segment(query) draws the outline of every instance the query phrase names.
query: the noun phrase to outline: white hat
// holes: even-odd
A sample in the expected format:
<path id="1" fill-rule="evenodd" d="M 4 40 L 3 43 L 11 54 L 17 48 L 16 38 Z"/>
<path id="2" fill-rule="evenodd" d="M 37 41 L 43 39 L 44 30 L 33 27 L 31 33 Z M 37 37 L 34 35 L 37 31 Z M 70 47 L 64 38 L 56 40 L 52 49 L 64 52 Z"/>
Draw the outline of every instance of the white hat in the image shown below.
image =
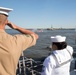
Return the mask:
<path id="1" fill-rule="evenodd" d="M 8 16 L 8 13 L 14 9 L 7 8 L 1 7 L 0 8 L 0 14 L 4 14 Z"/>
<path id="2" fill-rule="evenodd" d="M 54 42 L 65 42 L 66 38 L 65 36 L 55 35 L 57 36 L 51 36 L 51 41 Z"/>

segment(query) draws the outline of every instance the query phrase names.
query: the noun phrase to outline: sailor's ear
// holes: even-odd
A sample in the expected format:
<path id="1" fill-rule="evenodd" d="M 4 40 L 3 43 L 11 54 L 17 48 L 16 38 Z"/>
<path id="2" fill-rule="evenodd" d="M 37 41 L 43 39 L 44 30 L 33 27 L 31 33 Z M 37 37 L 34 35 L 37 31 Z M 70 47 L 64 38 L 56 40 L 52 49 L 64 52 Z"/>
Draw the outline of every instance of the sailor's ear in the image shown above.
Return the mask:
<path id="1" fill-rule="evenodd" d="M 57 50 L 59 48 L 54 44 L 52 44 L 52 48 L 53 50 Z"/>
<path id="2" fill-rule="evenodd" d="M 8 20 L 6 20 L 5 23 L 6 26 L 8 24 Z"/>

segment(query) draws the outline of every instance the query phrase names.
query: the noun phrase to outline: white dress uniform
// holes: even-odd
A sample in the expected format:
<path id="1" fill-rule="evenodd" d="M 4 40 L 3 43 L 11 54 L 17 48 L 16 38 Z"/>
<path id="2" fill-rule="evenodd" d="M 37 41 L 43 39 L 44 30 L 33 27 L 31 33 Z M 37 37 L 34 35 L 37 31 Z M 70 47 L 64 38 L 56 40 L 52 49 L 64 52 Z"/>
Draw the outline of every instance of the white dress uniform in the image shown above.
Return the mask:
<path id="1" fill-rule="evenodd" d="M 72 47 L 68 45 L 67 48 L 66 48 L 62 50 L 57 50 L 53 51 L 53 53 L 45 59 L 44 63 L 43 64 L 43 68 L 41 74 L 42 75 L 70 75 L 70 71 L 69 73 L 70 69 L 70 62 L 73 52 L 73 48 Z"/>

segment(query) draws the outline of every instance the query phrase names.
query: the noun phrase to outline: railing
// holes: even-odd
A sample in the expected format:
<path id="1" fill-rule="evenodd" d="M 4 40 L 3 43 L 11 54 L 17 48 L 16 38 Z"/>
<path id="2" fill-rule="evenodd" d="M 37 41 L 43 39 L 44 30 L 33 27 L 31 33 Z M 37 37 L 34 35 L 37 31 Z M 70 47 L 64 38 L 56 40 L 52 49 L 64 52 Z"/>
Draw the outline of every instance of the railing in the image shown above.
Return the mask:
<path id="1" fill-rule="evenodd" d="M 41 75 L 41 71 L 43 62 L 41 61 L 36 61 L 30 58 L 28 58 L 24 57 L 23 52 L 22 55 L 20 58 L 18 65 L 18 67 L 16 75 Z"/>

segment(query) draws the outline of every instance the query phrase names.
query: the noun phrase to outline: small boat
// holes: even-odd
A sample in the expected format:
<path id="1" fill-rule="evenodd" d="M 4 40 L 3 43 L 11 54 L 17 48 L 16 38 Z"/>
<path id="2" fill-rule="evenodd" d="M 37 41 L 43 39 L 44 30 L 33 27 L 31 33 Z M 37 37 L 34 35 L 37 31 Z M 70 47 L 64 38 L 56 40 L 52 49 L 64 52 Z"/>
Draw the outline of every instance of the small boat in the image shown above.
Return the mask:
<path id="1" fill-rule="evenodd" d="M 43 29 L 34 29 L 31 31 L 36 32 L 43 32 Z"/>

